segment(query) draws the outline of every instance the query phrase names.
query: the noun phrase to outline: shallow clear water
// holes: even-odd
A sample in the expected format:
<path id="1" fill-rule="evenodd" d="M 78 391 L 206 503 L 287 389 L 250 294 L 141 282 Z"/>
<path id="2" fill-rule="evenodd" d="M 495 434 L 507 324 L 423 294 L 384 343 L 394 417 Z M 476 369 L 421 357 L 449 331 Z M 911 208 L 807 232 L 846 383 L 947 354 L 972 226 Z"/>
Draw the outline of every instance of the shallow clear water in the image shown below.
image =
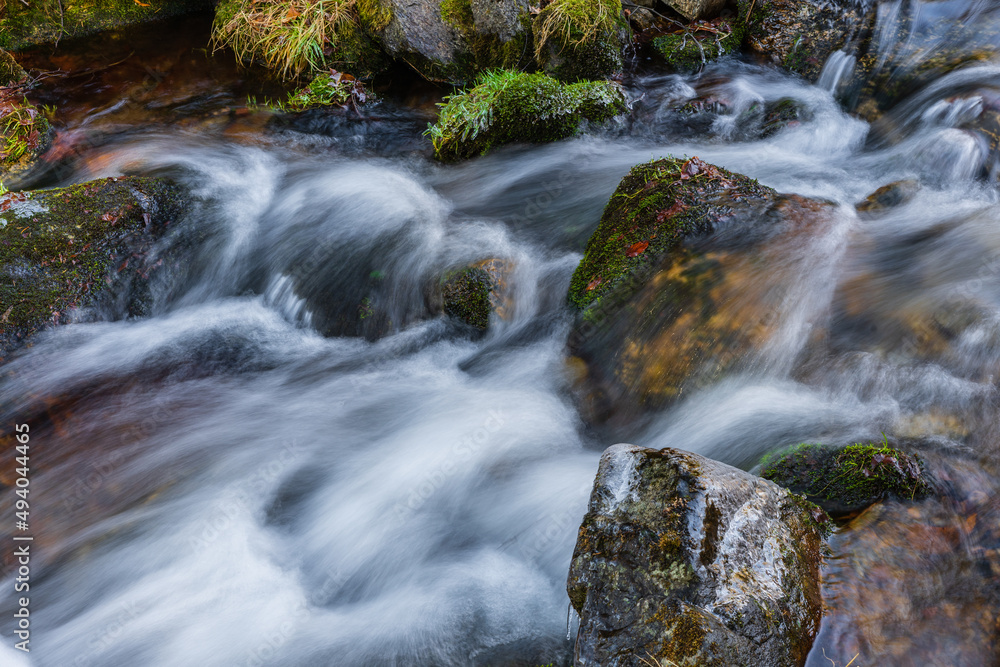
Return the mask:
<path id="1" fill-rule="evenodd" d="M 0 663 L 16 665 L 432 665 L 568 663 L 572 655 L 564 580 L 601 451 L 619 439 L 650 447 L 680 447 L 749 469 L 764 452 L 801 441 L 843 442 L 890 433 L 938 437 L 942 447 L 993 459 L 1000 314 L 1000 216 L 995 189 L 973 179 L 987 159 L 951 116 L 927 111 L 941 100 L 926 100 L 918 130 L 900 131 L 891 143 L 870 145 L 868 124 L 842 112 L 829 91 L 768 70 L 732 62 L 713 67 L 698 79 L 659 75 L 632 82 L 633 118 L 608 132 L 545 146 L 517 147 L 451 167 L 431 163 L 418 136 L 427 111 L 391 101 L 360 119 L 319 117 L 274 132 L 215 120 L 170 128 L 147 119 L 124 131 L 117 120 L 94 134 L 56 178 L 62 184 L 122 173 L 169 174 L 191 188 L 194 205 L 158 251 L 167 259 L 183 254 L 155 285 L 152 317 L 136 321 L 83 322 L 53 330 L 1 370 L 2 420 L 33 423 L 35 550 L 30 663 L 0 648 Z M 564 302 L 569 278 L 610 194 L 631 165 L 669 154 L 696 155 L 780 190 L 836 202 L 833 221 L 763 257 L 743 287 L 748 299 L 779 275 L 783 297 L 772 306 L 779 325 L 742 374 L 730 376 L 651 417 L 612 428 L 585 424 L 575 404 L 564 347 L 573 317 Z M 511 260 L 514 309 L 480 338 L 434 314 L 432 289 L 444 271 L 489 256 Z M 874 218 L 859 217 L 852 206 L 876 188 L 907 177 L 925 184 L 913 200 Z M 743 110 L 789 97 L 807 110 L 804 119 L 762 139 Z M 670 106 L 709 93 L 731 110 L 696 128 L 682 127 Z M 957 309 L 976 313 L 951 326 L 945 345 L 925 349 L 910 331 Z M 987 498 L 995 492 L 986 476 L 969 483 Z M 9 619 L 14 600 L 3 598 L 0 618 Z"/>

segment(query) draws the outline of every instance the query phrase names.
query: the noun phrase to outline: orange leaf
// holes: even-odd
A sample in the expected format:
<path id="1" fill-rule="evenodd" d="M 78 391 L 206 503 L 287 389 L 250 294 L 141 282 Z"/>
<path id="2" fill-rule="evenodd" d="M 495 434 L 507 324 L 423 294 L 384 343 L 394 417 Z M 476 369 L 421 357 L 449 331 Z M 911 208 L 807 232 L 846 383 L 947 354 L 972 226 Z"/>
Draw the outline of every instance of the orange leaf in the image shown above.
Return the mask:
<path id="1" fill-rule="evenodd" d="M 151 6 L 147 3 L 144 3 L 139 0 L 132 0 L 136 3 L 135 4 L 141 7 L 147 7 Z"/>
<path id="2" fill-rule="evenodd" d="M 649 243 L 645 241 L 640 241 L 630 246 L 626 253 L 627 257 L 635 257 L 643 253 L 648 247 Z"/>
<path id="3" fill-rule="evenodd" d="M 591 291 L 600 285 L 603 279 L 599 276 L 591 280 L 586 287 L 586 291 Z"/>

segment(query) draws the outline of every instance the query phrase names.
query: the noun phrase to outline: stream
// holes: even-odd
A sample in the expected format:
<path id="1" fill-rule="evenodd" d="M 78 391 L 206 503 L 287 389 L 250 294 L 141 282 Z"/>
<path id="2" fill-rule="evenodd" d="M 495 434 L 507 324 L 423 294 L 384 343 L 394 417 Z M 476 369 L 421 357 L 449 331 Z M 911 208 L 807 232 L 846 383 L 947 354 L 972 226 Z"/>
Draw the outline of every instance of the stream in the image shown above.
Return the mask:
<path id="1" fill-rule="evenodd" d="M 900 665 L 983 665 L 995 662 L 996 574 L 986 564 L 1000 542 L 986 522 L 1000 484 L 997 450 L 1000 419 L 1000 213 L 990 157 L 967 131 L 955 91 L 1000 86 L 1000 66 L 988 61 L 953 72 L 896 106 L 892 118 L 871 124 L 845 111 L 834 95 L 844 63 L 833 58 L 816 86 L 766 66 L 724 59 L 694 77 L 644 72 L 625 82 L 634 111 L 611 127 L 549 145 L 512 147 L 453 166 L 434 163 L 422 133 L 444 91 L 395 73 L 377 105 L 355 112 L 314 112 L 284 120 L 245 109 L 247 95 L 276 98 L 282 89 L 205 48 L 209 26 L 203 16 L 107 44 L 97 58 L 93 42 L 28 55 L 25 66 L 52 73 L 35 93 L 39 103 L 54 104 L 64 159 L 43 185 L 56 186 L 123 174 L 167 175 L 191 189 L 190 210 L 156 249 L 173 267 L 156 275 L 149 318 L 124 320 L 115 314 L 50 330 L 0 370 L 0 421 L 32 423 L 33 562 L 31 656 L 0 647 L 0 664 L 14 667 L 320 665 L 568 665 L 577 621 L 568 611 L 567 571 L 602 449 L 616 442 L 685 449 L 749 470 L 769 451 L 802 442 L 847 443 L 893 434 L 930 439 L 953 477 L 954 497 L 913 513 L 896 503 L 833 536 L 824 592 L 830 609 L 807 665 Z M 789 287 L 773 314 L 781 326 L 743 373 L 729 375 L 651 416 L 593 425 L 578 408 L 565 350 L 573 315 L 565 300 L 569 281 L 606 202 L 629 167 L 667 154 L 699 157 L 783 191 L 837 203 L 832 222 L 786 247 L 780 260 L 740 287 L 752 296 L 773 269 Z M 491 256 L 511 260 L 513 307 L 481 336 L 435 313 L 427 293 L 445 271 Z M 879 187 L 906 178 L 923 185 L 911 200 L 872 217 L 853 207 Z M 801 109 L 797 121 L 765 133 L 755 108 L 786 99 Z M 724 110 L 681 123 L 676 107 L 698 96 L 721 101 Z M 858 553 L 877 553 L 863 527 L 881 521 L 879 563 L 864 563 Z M 15 600 L 0 597 L 0 630 L 10 638 Z M 357 314 L 359 335 L 346 335 L 342 322 Z M 920 661 L 932 647 L 944 661 Z"/>

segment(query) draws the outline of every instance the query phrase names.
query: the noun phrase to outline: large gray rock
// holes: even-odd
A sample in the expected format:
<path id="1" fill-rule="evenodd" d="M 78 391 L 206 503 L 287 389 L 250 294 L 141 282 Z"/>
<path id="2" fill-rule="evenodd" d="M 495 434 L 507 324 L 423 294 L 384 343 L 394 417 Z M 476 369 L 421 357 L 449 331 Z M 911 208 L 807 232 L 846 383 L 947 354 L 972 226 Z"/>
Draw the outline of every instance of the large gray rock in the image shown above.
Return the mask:
<path id="1" fill-rule="evenodd" d="M 384 26 L 373 32 L 387 54 L 406 62 L 431 79 L 461 83 L 472 81 L 477 73 L 487 69 L 506 68 L 520 69 L 531 65 L 529 4 L 526 0 L 377 0 L 389 18 Z"/>
<path id="2" fill-rule="evenodd" d="M 704 457 L 674 449 L 654 450 L 628 445 L 614 445 L 602 457 L 588 511 L 582 523 L 567 584 L 571 602 L 581 618 L 575 653 L 576 665 L 727 667 L 738 665 L 795 666 L 804 664 L 821 619 L 819 570 L 824 514 L 813 505 L 765 480 Z"/>
<path id="3" fill-rule="evenodd" d="M 689 20 L 695 20 L 714 17 L 720 13 L 726 4 L 725 0 L 663 0 L 667 5 Z"/>

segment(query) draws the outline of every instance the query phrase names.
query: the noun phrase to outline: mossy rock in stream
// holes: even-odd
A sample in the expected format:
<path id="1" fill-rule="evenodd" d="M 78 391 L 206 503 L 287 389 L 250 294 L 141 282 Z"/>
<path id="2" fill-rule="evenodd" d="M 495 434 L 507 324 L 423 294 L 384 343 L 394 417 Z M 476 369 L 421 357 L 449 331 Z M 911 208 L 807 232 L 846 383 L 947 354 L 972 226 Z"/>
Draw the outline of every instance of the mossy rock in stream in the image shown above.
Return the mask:
<path id="1" fill-rule="evenodd" d="M 202 11 L 211 11 L 214 3 L 210 0 L 147 0 L 143 2 L 131 0 L 34 0 L 29 3 L 10 0 L 0 6 L 0 48 L 16 51 L 39 45 L 55 43 L 60 40 L 91 35 L 99 32 L 156 21 L 175 16 Z"/>
<path id="2" fill-rule="evenodd" d="M 731 667 L 737 665 L 803 665 L 818 630 L 822 611 L 819 581 L 820 549 L 829 524 L 822 510 L 769 482 L 716 461 L 676 449 L 651 450 L 629 445 L 614 445 L 603 454 L 573 554 L 567 586 L 570 602 L 581 618 L 575 649 L 576 664 L 644 667 L 652 664 L 707 667 Z"/>
<path id="3" fill-rule="evenodd" d="M 699 69 L 706 63 L 726 55 L 738 52 L 746 34 L 746 26 L 737 19 L 717 19 L 710 22 L 691 23 L 678 32 L 662 35 L 653 40 L 653 46 L 661 54 L 668 65 L 680 72 L 691 72 Z"/>
<path id="4" fill-rule="evenodd" d="M 612 196 L 572 278 L 567 299 L 580 312 L 569 340 L 569 353 L 582 361 L 587 371 L 578 388 L 589 420 L 627 423 L 646 411 L 663 407 L 686 392 L 716 381 L 724 374 L 738 369 L 777 332 L 779 324 L 776 309 L 793 285 L 797 269 L 787 262 L 787 245 L 802 235 L 810 236 L 832 219 L 833 204 L 792 195 L 782 195 L 743 175 L 691 158 L 669 157 L 633 167 Z"/>
<path id="5" fill-rule="evenodd" d="M 11 54 L 0 48 L 0 87 L 4 87 L 12 85 L 24 80 L 28 75 L 25 71 Z"/>
<path id="6" fill-rule="evenodd" d="M 930 495 L 933 485 L 924 472 L 923 465 L 919 457 L 908 454 L 887 444 L 867 443 L 838 447 L 802 444 L 780 453 L 769 455 L 762 461 L 760 475 L 807 498 L 834 515 L 857 511 L 884 499 L 919 500 Z"/>
<path id="7" fill-rule="evenodd" d="M 163 179 L 122 177 L 105 179 L 62 188 L 8 194 L 0 198 L 0 305 L 0 361 L 34 333 L 53 325 L 72 321 L 76 310 L 100 304 L 105 297 L 126 296 L 125 315 L 142 315 L 144 310 L 140 289 L 147 281 L 150 269 L 145 258 L 153 243 L 169 223 L 177 219 L 183 203 L 183 193 L 178 187 Z"/>
<path id="8" fill-rule="evenodd" d="M 602 81 L 563 84 L 543 74 L 529 74 L 502 70 L 485 73 L 473 89 L 446 98 L 437 122 L 426 131 L 433 143 L 436 157 L 443 161 L 453 161 L 485 154 L 495 147 L 506 143 L 525 142 L 539 143 L 559 140 L 576 134 L 582 121 L 601 123 L 627 111 L 627 103 L 621 87 L 614 83 Z"/>
<path id="9" fill-rule="evenodd" d="M 511 268 L 511 262 L 499 259 L 488 259 L 448 273 L 442 278 L 441 293 L 444 312 L 453 317 L 480 330 L 488 329 L 490 315 L 495 313 L 501 318 L 505 317 L 511 307 L 508 288 L 508 278 Z"/>

